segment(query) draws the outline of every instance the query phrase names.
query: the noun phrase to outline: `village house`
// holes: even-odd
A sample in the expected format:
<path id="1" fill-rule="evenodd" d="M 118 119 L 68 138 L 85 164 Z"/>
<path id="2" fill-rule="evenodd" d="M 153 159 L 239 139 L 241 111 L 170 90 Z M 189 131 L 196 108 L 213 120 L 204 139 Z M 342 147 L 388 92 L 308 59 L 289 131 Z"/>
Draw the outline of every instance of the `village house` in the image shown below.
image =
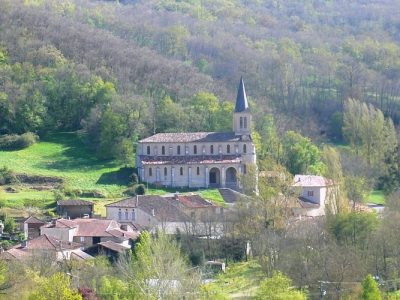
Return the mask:
<path id="1" fill-rule="evenodd" d="M 139 141 L 137 148 L 137 162 L 138 174 L 141 181 L 162 186 L 198 188 L 221 187 L 228 187 L 234 189 L 240 189 L 238 178 L 239 174 L 246 174 L 248 165 L 255 165 L 256 161 L 255 147 L 251 135 L 251 114 L 246 95 L 244 83 L 241 78 L 239 85 L 233 119 L 233 132 L 227 132 L 159 133 Z"/>
<path id="2" fill-rule="evenodd" d="M 76 199 L 78 200 L 74 200 L 70 199 L 72 200 L 61 200 L 57 201 L 57 205 L 56 210 L 58 215 L 64 218 L 72 218 L 72 219 L 85 217 L 85 216 L 90 218 L 93 216 L 94 210 L 94 203 L 89 201 Z"/>
<path id="3" fill-rule="evenodd" d="M 294 216 L 303 216 L 314 217 L 326 215 L 327 200 L 334 186 L 332 181 L 322 176 L 310 175 L 295 175 L 293 182 L 293 187 L 299 189 L 299 196 L 296 204 L 293 210 Z"/>
<path id="4" fill-rule="evenodd" d="M 63 241 L 80 243 L 85 248 L 89 247 L 102 242 L 110 241 L 130 247 L 132 242 L 138 238 L 139 233 L 128 226 L 122 226 L 117 222 L 113 220 L 95 219 L 89 219 L 84 218 L 80 219 L 73 219 L 75 220 L 61 219 L 53 220 L 52 222 L 41 227 L 41 235 L 45 234 L 56 238 Z"/>
<path id="5" fill-rule="evenodd" d="M 32 239 L 40 236 L 40 227 L 46 224 L 46 222 L 39 219 L 33 216 L 30 216 L 25 220 L 23 224 L 23 228 L 25 239 Z"/>
<path id="6" fill-rule="evenodd" d="M 153 232 L 158 229 L 162 229 L 169 234 L 175 234 L 178 230 L 182 232 L 193 232 L 194 225 L 199 225 L 195 223 L 210 221 L 219 222 L 224 210 L 223 208 L 212 203 L 204 199 L 198 195 L 182 195 L 177 194 L 169 196 L 149 195 L 137 196 L 106 205 L 107 218 L 116 220 L 121 223 L 132 223 L 137 226 Z M 203 232 L 197 232 L 198 235 Z"/>
<path id="7" fill-rule="evenodd" d="M 57 239 L 54 237 L 45 234 L 38 237 L 25 241 L 21 244 L 1 253 L 0 257 L 7 260 L 15 260 L 13 259 L 22 260 L 36 255 L 47 256 L 56 259 L 57 261 L 66 260 L 70 260 L 73 253 L 75 253 L 76 256 L 89 258 L 89 256 L 81 252 L 83 252 L 79 243 L 64 241 Z"/>

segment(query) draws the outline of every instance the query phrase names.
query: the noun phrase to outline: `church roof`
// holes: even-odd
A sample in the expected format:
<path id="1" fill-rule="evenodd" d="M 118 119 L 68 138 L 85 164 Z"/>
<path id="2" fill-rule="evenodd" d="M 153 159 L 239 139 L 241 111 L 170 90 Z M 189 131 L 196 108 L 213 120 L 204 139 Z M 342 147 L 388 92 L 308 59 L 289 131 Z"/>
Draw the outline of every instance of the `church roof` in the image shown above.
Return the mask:
<path id="1" fill-rule="evenodd" d="M 233 132 L 193 132 L 191 133 L 159 133 L 149 137 L 141 140 L 140 142 L 160 142 L 169 143 L 167 142 L 175 143 L 198 142 L 234 142 L 243 140 L 243 136 L 237 135 Z M 247 137 L 251 140 L 250 136 Z"/>
<path id="2" fill-rule="evenodd" d="M 149 156 L 141 155 L 140 159 L 143 165 L 173 165 L 196 164 L 211 164 L 232 163 L 240 163 L 240 155 L 204 155 L 182 156 Z"/>
<path id="3" fill-rule="evenodd" d="M 246 94 L 243 78 L 241 77 L 239 85 L 238 90 L 235 108 L 235 112 L 242 112 L 249 111 L 249 107 Z"/>

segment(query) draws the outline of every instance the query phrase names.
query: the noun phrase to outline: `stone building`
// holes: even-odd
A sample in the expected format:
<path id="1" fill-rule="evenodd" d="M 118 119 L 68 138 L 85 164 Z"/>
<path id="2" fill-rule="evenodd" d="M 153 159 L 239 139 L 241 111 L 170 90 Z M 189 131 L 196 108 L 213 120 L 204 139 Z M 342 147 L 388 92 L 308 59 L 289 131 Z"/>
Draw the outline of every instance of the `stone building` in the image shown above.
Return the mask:
<path id="1" fill-rule="evenodd" d="M 251 114 L 246 95 L 244 83 L 241 78 L 239 85 L 233 119 L 233 132 L 203 132 L 181 133 L 159 133 L 139 141 L 137 149 L 137 160 L 138 174 L 141 181 L 162 186 L 198 188 L 219 187 L 228 187 L 234 189 L 239 189 L 238 176 L 246 172 L 248 165 L 256 163 L 256 153 L 251 134 Z"/>

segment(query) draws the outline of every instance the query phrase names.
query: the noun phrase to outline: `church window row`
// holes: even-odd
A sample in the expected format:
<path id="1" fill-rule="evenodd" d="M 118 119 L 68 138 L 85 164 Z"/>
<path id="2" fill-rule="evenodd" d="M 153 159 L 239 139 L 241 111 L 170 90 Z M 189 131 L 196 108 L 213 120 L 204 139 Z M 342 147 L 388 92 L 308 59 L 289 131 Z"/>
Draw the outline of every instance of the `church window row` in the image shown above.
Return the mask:
<path id="1" fill-rule="evenodd" d="M 197 145 L 193 145 L 193 155 L 197 155 L 199 154 Z M 209 148 L 209 152 L 211 155 L 216 154 L 214 150 L 214 145 L 210 145 Z M 229 145 L 226 145 L 226 154 L 230 154 L 232 153 L 231 149 L 231 145 L 227 144 Z M 179 144 L 176 148 L 176 155 L 181 155 L 181 147 Z M 151 147 L 147 145 L 146 149 L 146 153 L 147 155 L 151 155 Z M 161 146 L 161 155 L 166 155 L 166 150 L 165 146 Z M 246 144 L 243 144 L 242 153 L 247 153 L 247 148 Z M 222 147 L 220 144 L 218 147 L 218 154 L 223 154 Z M 185 154 L 189 156 L 189 146 L 185 146 Z M 237 155 L 239 152 L 239 146 L 235 144 L 235 151 Z M 173 155 L 173 151 L 172 147 L 169 147 L 169 155 Z M 157 156 L 158 155 L 156 147 L 154 150 L 153 148 L 153 155 Z M 206 147 L 204 146 L 203 145 L 202 154 L 206 154 Z"/>
<path id="2" fill-rule="evenodd" d="M 148 176 L 151 177 L 153 176 L 153 169 L 151 166 L 148 170 Z M 179 169 L 179 175 L 182 176 L 184 175 L 184 169 L 185 168 L 181 167 Z M 165 166 L 163 172 L 165 177 L 168 176 L 168 168 L 166 167 Z M 200 175 L 200 167 L 196 167 L 196 175 Z M 246 171 L 244 168 L 244 174 Z M 245 166 L 243 167 L 245 168 Z"/>

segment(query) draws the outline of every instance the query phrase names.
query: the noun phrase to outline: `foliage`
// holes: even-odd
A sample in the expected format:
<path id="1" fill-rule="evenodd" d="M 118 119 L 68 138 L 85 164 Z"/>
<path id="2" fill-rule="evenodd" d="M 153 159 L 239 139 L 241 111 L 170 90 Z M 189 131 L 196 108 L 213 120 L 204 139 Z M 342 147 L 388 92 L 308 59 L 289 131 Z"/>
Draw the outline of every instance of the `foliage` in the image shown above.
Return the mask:
<path id="1" fill-rule="evenodd" d="M 113 277 L 107 277 L 105 276 L 101 278 L 100 284 L 100 288 L 98 291 L 98 295 L 101 296 L 101 299 L 108 300 L 123 300 L 128 299 L 127 294 L 128 296 L 128 287 L 127 283 L 124 282 L 117 278 Z"/>
<path id="2" fill-rule="evenodd" d="M 308 298 L 303 292 L 294 290 L 291 287 L 292 284 L 290 279 L 279 272 L 278 272 L 270 278 L 263 280 L 260 284 L 260 286 L 255 299 L 270 299 L 274 300 L 287 299 L 299 300 Z"/>
<path id="3" fill-rule="evenodd" d="M 312 143 L 310 139 L 302 136 L 300 134 L 293 131 L 288 131 L 284 137 L 282 142 L 283 146 L 283 160 L 285 165 L 289 171 L 293 174 L 324 174 L 326 166 L 324 164 L 321 159 L 321 153 L 317 146 Z"/>
<path id="4" fill-rule="evenodd" d="M 37 142 L 38 138 L 38 136 L 32 133 L 28 132 L 21 135 L 6 135 L 0 136 L 0 150 L 4 150 L 8 151 L 13 150 L 20 150 L 28 147 Z"/>
<path id="5" fill-rule="evenodd" d="M 362 284 L 363 289 L 362 298 L 362 299 L 367 300 L 378 300 L 382 299 L 378 286 L 378 284 L 371 275 L 368 275 L 364 280 Z"/>
<path id="6" fill-rule="evenodd" d="M 77 291 L 72 290 L 70 286 L 70 279 L 68 275 L 61 273 L 56 273 L 50 277 L 46 279 L 42 279 L 38 282 L 37 287 L 29 296 L 29 300 L 52 300 L 56 299 L 65 300 L 81 300 L 82 298 Z"/>
<path id="7" fill-rule="evenodd" d="M 0 185 L 11 184 L 16 183 L 17 181 L 17 179 L 13 171 L 6 166 L 2 166 L 4 167 L 0 168 Z"/>

